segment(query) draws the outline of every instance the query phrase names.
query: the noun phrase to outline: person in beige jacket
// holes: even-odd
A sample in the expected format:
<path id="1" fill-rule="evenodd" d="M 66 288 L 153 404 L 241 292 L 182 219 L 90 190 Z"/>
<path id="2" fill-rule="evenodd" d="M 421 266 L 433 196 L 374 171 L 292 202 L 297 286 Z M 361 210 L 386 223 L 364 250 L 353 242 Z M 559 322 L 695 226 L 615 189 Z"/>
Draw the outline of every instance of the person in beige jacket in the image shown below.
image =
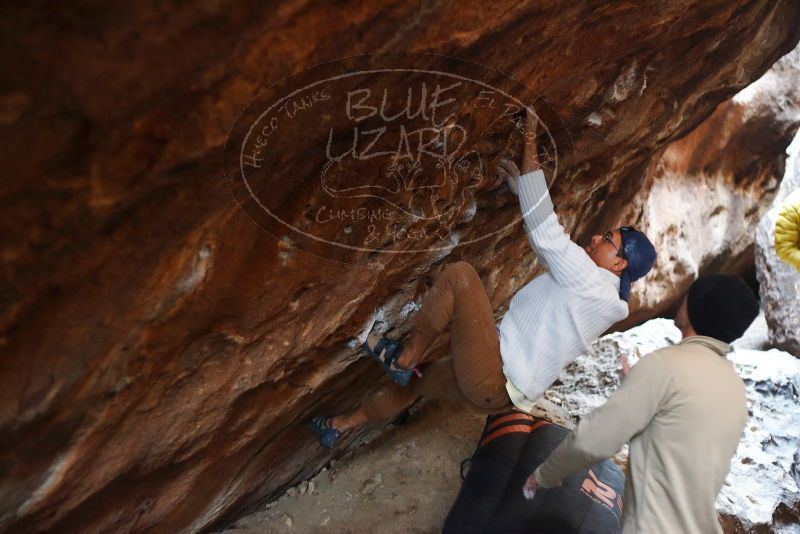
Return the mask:
<path id="1" fill-rule="evenodd" d="M 742 335 L 758 313 L 758 303 L 753 293 L 740 277 L 714 274 L 699 278 L 693 283 L 683 301 L 675 320 L 683 335 L 681 343 L 652 352 L 633 366 L 619 388 L 605 404 L 584 418 L 577 427 L 528 478 L 522 490 L 526 498 L 534 498 L 537 489 L 559 486 L 565 477 L 612 456 L 629 440 L 629 468 L 626 475 L 623 505 L 623 534 L 695 534 L 722 533 L 715 507 L 716 498 L 725 480 L 748 417 L 745 386 L 725 354 L 731 350 L 729 343 Z"/>

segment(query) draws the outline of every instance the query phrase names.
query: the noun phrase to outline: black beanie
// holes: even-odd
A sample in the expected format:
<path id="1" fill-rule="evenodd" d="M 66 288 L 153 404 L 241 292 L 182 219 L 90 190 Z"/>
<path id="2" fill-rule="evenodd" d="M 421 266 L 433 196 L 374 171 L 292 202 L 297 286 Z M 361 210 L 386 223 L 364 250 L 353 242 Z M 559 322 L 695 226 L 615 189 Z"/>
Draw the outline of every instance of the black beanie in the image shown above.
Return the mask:
<path id="1" fill-rule="evenodd" d="M 687 306 L 689 321 L 697 334 L 714 338 L 729 343 L 742 336 L 759 313 L 759 303 L 751 289 L 739 276 L 720 274 L 710 274 L 698 278 L 691 286 L 688 293 Z"/>

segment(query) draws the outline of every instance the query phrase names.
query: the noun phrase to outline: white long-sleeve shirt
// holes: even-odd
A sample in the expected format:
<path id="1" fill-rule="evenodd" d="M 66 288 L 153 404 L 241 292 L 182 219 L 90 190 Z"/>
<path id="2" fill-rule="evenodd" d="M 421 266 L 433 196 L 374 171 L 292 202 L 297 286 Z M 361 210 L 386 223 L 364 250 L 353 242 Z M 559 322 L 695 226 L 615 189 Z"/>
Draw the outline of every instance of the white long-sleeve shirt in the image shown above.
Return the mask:
<path id="1" fill-rule="evenodd" d="M 628 316 L 628 303 L 619 298 L 619 277 L 607 270 L 597 266 L 584 250 L 572 241 L 557 220 L 542 170 L 538 170 L 519 177 L 519 198 L 524 220 L 526 234 L 535 252 L 548 271 L 535 278 L 516 293 L 498 327 L 504 374 L 508 380 L 507 388 L 512 401 L 518 408 L 527 411 L 532 403 L 555 381 L 563 368 L 589 349 L 590 344 L 615 323 Z"/>

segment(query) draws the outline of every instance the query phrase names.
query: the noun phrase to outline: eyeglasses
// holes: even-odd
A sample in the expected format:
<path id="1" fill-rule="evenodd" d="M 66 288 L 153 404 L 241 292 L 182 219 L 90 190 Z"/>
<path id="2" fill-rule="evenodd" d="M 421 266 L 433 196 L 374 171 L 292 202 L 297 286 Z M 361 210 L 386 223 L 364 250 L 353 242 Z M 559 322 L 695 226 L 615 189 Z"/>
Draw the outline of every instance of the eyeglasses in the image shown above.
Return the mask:
<path id="1" fill-rule="evenodd" d="M 612 236 L 612 231 L 607 231 L 603 236 L 603 240 L 608 241 L 615 249 L 617 256 L 621 258 L 626 259 L 625 257 L 624 250 L 617 246 L 614 242 Z M 619 230 L 632 230 L 632 227 L 620 227 Z"/>

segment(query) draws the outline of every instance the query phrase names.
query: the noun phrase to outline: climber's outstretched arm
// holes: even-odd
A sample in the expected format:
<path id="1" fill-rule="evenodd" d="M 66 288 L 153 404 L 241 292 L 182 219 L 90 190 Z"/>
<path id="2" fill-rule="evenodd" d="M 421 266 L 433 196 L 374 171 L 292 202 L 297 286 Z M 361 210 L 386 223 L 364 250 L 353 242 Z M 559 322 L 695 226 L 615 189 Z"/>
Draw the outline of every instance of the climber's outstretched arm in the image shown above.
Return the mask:
<path id="1" fill-rule="evenodd" d="M 534 251 L 556 281 L 564 287 L 575 289 L 587 289 L 602 283 L 602 276 L 596 264 L 581 247 L 574 243 L 558 221 L 547 186 L 544 174 L 539 165 L 535 137 L 538 120 L 530 111 L 526 117 L 525 147 L 523 153 L 522 172 L 512 160 L 501 160 L 499 171 L 504 174 L 509 189 L 519 197 L 525 225 L 525 232 Z"/>

